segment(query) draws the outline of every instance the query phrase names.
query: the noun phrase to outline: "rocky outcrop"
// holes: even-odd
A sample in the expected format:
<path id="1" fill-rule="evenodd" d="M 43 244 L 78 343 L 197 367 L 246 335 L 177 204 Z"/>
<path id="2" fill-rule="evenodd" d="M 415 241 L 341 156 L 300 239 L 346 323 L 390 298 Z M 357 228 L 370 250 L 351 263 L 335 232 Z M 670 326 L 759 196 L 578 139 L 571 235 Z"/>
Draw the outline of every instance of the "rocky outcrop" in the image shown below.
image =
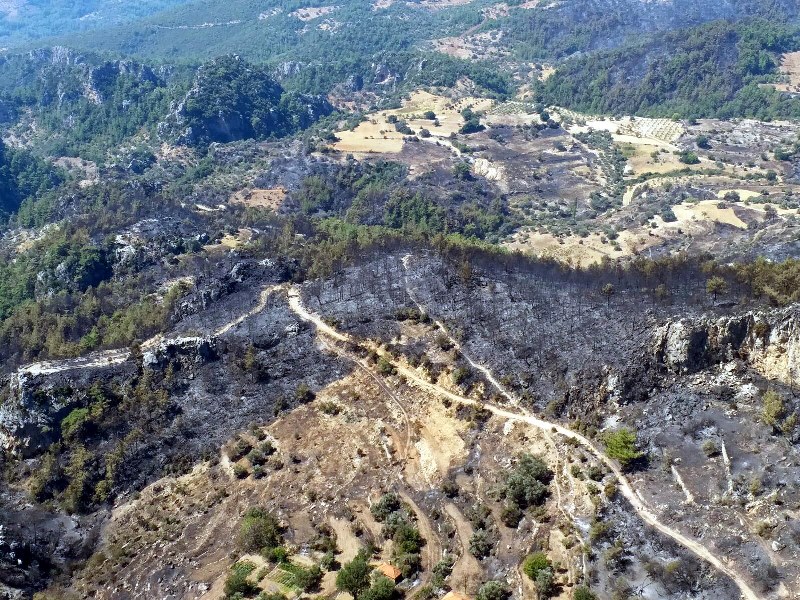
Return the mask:
<path id="1" fill-rule="evenodd" d="M 800 311 L 795 307 L 775 311 L 751 312 L 741 315 L 716 319 L 694 320 L 685 319 L 669 322 L 657 328 L 654 335 L 652 351 L 657 363 L 674 373 L 694 373 L 714 364 L 743 358 L 760 370 L 769 369 L 772 364 L 774 372 L 764 372 L 766 376 L 787 380 L 800 375 Z"/>
<path id="2" fill-rule="evenodd" d="M 129 60 L 107 60 L 97 55 L 79 52 L 65 47 L 56 46 L 36 49 L 24 54 L 6 56 L 0 62 L 0 70 L 9 72 L 8 80 L 39 87 L 39 104 L 44 105 L 55 104 L 60 107 L 83 98 L 94 104 L 101 104 L 110 98 L 115 92 L 118 79 L 123 76 L 143 83 L 147 82 L 159 86 L 166 85 L 163 77 L 170 71 L 162 69 L 159 73 L 145 64 Z"/>
<path id="3" fill-rule="evenodd" d="M 158 127 L 159 135 L 176 138 L 178 143 L 188 145 L 208 145 L 215 142 L 224 143 L 245 139 L 262 139 L 283 137 L 309 126 L 318 119 L 331 113 L 333 109 L 325 97 L 285 91 L 265 67 L 249 63 L 238 56 L 226 56 L 209 61 L 198 68 L 193 84 L 183 99 L 172 106 L 170 115 Z"/>
<path id="4" fill-rule="evenodd" d="M 94 382 L 124 382 L 134 376 L 138 369 L 138 361 L 132 360 L 129 351 L 118 350 L 98 353 L 84 358 L 42 363 L 21 369 L 9 377 L 8 385 L 8 398 L 0 403 L 0 449 L 26 458 L 35 455 L 59 438 L 61 421 L 72 409 L 83 405 L 88 391 Z M 161 340 L 142 352 L 141 361 L 143 367 L 158 370 L 172 364 L 175 370 L 191 374 L 199 365 L 218 359 L 217 339 L 212 337 L 187 337 Z"/>
<path id="5" fill-rule="evenodd" d="M 18 494 L 9 493 L 0 496 L 0 599 L 17 600 L 27 599 L 52 575 L 89 556 L 96 541 L 102 516 L 79 517 L 60 514 L 31 505 L 27 498 Z"/>
<path id="6" fill-rule="evenodd" d="M 32 456 L 57 439 L 59 434 L 59 423 L 82 398 L 82 396 L 94 380 L 106 380 L 133 372 L 133 365 L 114 361 L 93 361 L 88 368 L 80 360 L 66 360 L 59 363 L 48 363 L 44 369 L 21 369 L 12 375 L 8 383 L 8 397 L 0 405 L 0 449 L 17 454 L 25 458 Z"/>
<path id="7" fill-rule="evenodd" d="M 142 362 L 145 367 L 152 368 L 162 368 L 171 363 L 179 363 L 182 370 L 189 370 L 195 365 L 215 360 L 219 357 L 216 338 L 210 337 L 181 337 L 179 338 L 163 340 L 151 350 L 143 351 Z"/>

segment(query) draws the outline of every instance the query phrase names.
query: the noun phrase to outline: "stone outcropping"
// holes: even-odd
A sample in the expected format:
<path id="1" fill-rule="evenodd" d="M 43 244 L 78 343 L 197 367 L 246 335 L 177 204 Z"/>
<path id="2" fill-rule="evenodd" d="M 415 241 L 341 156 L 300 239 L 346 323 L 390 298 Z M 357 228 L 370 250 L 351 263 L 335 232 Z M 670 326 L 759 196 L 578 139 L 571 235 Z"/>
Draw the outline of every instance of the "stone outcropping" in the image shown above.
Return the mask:
<path id="1" fill-rule="evenodd" d="M 98 353 L 89 357 L 44 363 L 19 370 L 10 376 L 7 384 L 9 388 L 8 398 L 0 404 L 0 449 L 25 457 L 34 456 L 59 437 L 61 420 L 74 408 L 79 405 L 94 381 L 123 381 L 135 375 L 139 362 L 132 359 L 130 352 L 117 350 Z M 218 358 L 217 340 L 213 337 L 180 337 L 160 341 L 142 352 L 141 363 L 145 368 L 160 369 L 172 364 L 181 372 L 190 372 L 200 365 Z"/>
<path id="2" fill-rule="evenodd" d="M 767 377 L 783 380 L 788 384 L 793 377 L 800 377 L 800 310 L 795 307 L 780 310 L 748 313 L 743 315 L 696 321 L 685 319 L 667 323 L 656 329 L 653 342 L 653 354 L 658 364 L 675 373 L 694 373 L 713 364 L 739 359 L 745 360 Z"/>

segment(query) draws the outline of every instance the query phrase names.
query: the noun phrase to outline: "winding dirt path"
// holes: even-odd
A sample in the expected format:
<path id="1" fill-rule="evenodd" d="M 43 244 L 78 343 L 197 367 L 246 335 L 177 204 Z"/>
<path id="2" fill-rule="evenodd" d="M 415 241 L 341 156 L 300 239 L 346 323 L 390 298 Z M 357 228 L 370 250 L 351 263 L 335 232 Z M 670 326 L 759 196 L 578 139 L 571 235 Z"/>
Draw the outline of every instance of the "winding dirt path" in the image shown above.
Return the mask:
<path id="1" fill-rule="evenodd" d="M 326 348 L 344 358 L 353 362 L 370 376 L 397 407 L 401 414 L 406 425 L 406 437 L 403 458 L 408 458 L 410 454 L 412 445 L 411 419 L 403 404 L 365 361 L 354 357 L 342 349 L 334 345 L 325 344 Z M 318 315 L 307 310 L 303 304 L 299 290 L 295 286 L 287 289 L 288 302 L 291 310 L 302 319 L 315 325 L 317 329 L 335 340 L 342 342 L 348 342 L 352 341 L 350 336 L 339 332 L 329 325 Z"/>
<path id="2" fill-rule="evenodd" d="M 752 589 L 744 576 L 721 560 L 703 545 L 660 521 L 633 488 L 628 479 L 615 462 L 586 437 L 559 424 L 527 414 L 521 414 L 490 404 L 463 397 L 429 382 L 423 378 L 415 371 L 393 360 L 391 356 L 384 354 L 394 365 L 398 372 L 404 376 L 409 383 L 434 395 L 447 398 L 463 405 L 478 406 L 490 411 L 494 415 L 506 420 L 520 422 L 544 431 L 555 433 L 576 441 L 585 448 L 609 469 L 617 480 L 619 490 L 642 520 L 661 533 L 672 539 L 708 563 L 727 576 L 739 587 L 742 597 L 747 600 L 760 600 L 759 595 Z M 353 342 L 350 336 L 339 332 L 323 321 L 321 317 L 307 310 L 304 306 L 298 288 L 291 288 L 289 292 L 290 307 L 302 319 L 315 324 L 320 332 L 342 342 Z M 506 397 L 515 402 L 514 398 L 494 377 L 486 378 Z M 475 366 L 485 374 L 489 370 L 485 367 Z"/>
<path id="3" fill-rule="evenodd" d="M 416 516 L 418 526 L 425 543 L 422 549 L 422 559 L 424 574 L 419 587 L 426 585 L 429 581 L 431 577 L 433 568 L 439 561 L 442 557 L 442 547 L 439 540 L 439 536 L 435 533 L 427 516 L 419 507 L 413 499 L 405 491 L 398 491 L 400 496 L 412 509 Z"/>
<path id="4" fill-rule="evenodd" d="M 476 574 L 481 574 L 485 571 L 479 561 L 471 554 L 469 546 L 469 541 L 473 533 L 473 528 L 454 503 L 450 502 L 445 505 L 445 511 L 454 524 L 461 548 L 460 556 L 454 564 L 452 571 L 452 576 L 451 580 L 457 585 L 461 585 L 461 590 L 466 594 L 470 587 L 472 580 Z"/>
<path id="5" fill-rule="evenodd" d="M 515 412 L 490 404 L 463 397 L 429 382 L 423 378 L 414 370 L 394 360 L 387 354 L 383 353 L 410 384 L 435 395 L 447 398 L 462 405 L 479 406 L 508 421 L 520 422 L 552 434 L 558 434 L 576 441 L 590 452 L 614 474 L 620 491 L 643 521 L 709 563 L 737 584 L 745 600 L 760 600 L 758 596 L 741 573 L 726 564 L 703 545 L 660 521 L 634 489 L 617 464 L 586 437 L 561 425 L 523 412 L 517 400 L 492 374 L 489 369 L 473 360 L 456 344 L 461 353 L 474 369 L 479 370 L 494 387 L 521 412 Z M 301 319 L 314 324 L 319 332 L 338 342 L 352 342 L 351 337 L 338 331 L 329 325 L 320 317 L 305 308 L 299 290 L 293 286 L 270 285 L 260 293 L 259 300 L 255 307 L 215 330 L 215 335 L 221 335 L 264 309 L 270 293 L 279 288 L 287 288 L 289 308 Z M 36 363 L 19 368 L 17 378 L 25 375 L 50 374 L 72 369 L 96 368 L 124 362 L 130 358 L 130 352 L 124 348 L 96 353 L 82 358 Z M 370 374 L 397 404 L 406 420 L 407 428 L 406 455 L 410 450 L 410 420 L 403 406 L 368 365 L 333 345 L 326 345 L 338 353 L 347 356 Z M 152 347 L 164 339 L 160 334 L 141 344 L 143 348 Z M 437 321 L 437 326 L 450 336 L 443 324 Z M 402 259 L 405 267 L 412 258 L 408 256 Z M 406 276 L 407 289 L 413 301 L 413 296 Z"/>
<path id="6" fill-rule="evenodd" d="M 75 358 L 37 362 L 19 367 L 16 373 L 16 379 L 27 376 L 49 375 L 70 370 L 100 368 L 122 364 L 130 359 L 131 353 L 128 348 L 99 351 Z M 259 295 L 259 300 L 253 308 L 241 315 L 217 328 L 211 335 L 215 336 L 221 336 L 242 323 L 265 309 L 270 295 L 275 291 L 284 288 L 284 285 L 273 284 L 263 288 Z M 140 348 L 144 351 L 154 348 L 163 341 L 167 340 L 163 334 L 159 333 L 141 343 Z"/>

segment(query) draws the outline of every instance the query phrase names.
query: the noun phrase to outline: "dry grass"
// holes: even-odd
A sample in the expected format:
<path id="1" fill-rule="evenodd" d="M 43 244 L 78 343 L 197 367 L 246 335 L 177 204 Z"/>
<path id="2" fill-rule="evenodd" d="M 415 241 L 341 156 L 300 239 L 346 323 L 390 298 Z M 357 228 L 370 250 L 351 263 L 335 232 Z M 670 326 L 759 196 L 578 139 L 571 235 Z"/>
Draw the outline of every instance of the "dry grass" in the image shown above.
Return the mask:
<path id="1" fill-rule="evenodd" d="M 713 200 L 706 200 L 694 204 L 688 203 L 683 203 L 679 205 L 673 206 L 673 211 L 678 220 L 678 223 L 684 223 L 692 221 L 709 221 L 727 224 L 742 229 L 746 229 L 748 225 L 737 216 L 732 207 L 719 208 L 719 201 Z"/>
<path id="2" fill-rule="evenodd" d="M 470 105 L 474 110 L 486 110 L 492 106 L 492 100 L 471 97 L 455 100 L 423 91 L 414 91 L 410 98 L 404 101 L 401 108 L 383 111 L 368 115 L 367 120 L 361 123 L 353 131 L 342 131 L 335 133 L 339 141 L 333 144 L 333 148 L 341 152 L 362 153 L 398 153 L 402 151 L 404 143 L 403 139 L 404 135 L 396 131 L 394 124 L 387 122 L 388 116 L 393 115 L 406 121 L 411 129 L 416 133 L 425 128 L 430 131 L 432 138 L 444 138 L 459 130 L 464 121 L 460 111 Z M 421 118 L 424 112 L 431 110 L 436 114 L 439 125 L 435 125 L 434 121 Z"/>
<path id="3" fill-rule="evenodd" d="M 219 243 L 206 245 L 204 249 L 209 252 L 220 251 L 226 251 L 235 249 L 247 243 L 252 239 L 253 231 L 248 228 L 240 228 L 236 235 L 226 234 Z"/>
<path id="4" fill-rule="evenodd" d="M 603 244 L 599 235 L 593 234 L 584 239 L 577 236 L 565 236 L 560 238 L 550 233 L 540 233 L 529 231 L 521 231 L 514 235 L 513 239 L 505 245 L 512 249 L 524 251 L 538 257 L 554 259 L 562 263 L 585 267 L 600 263 L 604 257 L 617 258 L 627 254 L 624 250 L 617 251 L 609 244 Z"/>
<path id="5" fill-rule="evenodd" d="M 800 92 L 800 52 L 793 52 L 782 56 L 780 71 L 787 81 L 781 83 L 773 84 L 776 90 L 788 92 Z"/>
<path id="6" fill-rule="evenodd" d="M 688 168 L 692 170 L 701 170 L 712 166 L 707 162 L 702 162 L 696 165 L 688 165 L 681 162 L 678 157 L 670 152 L 665 153 L 660 152 L 657 157 L 653 158 L 652 153 L 661 149 L 659 146 L 642 143 L 636 145 L 626 142 L 626 145 L 632 147 L 634 151 L 628 158 L 628 165 L 632 171 L 630 175 L 637 176 L 647 173 L 663 174 Z"/>
<path id="7" fill-rule="evenodd" d="M 571 126 L 569 130 L 571 134 L 585 132 L 591 129 L 613 133 L 615 141 L 651 145 L 667 148 L 671 151 L 678 149 L 672 144 L 685 133 L 685 129 L 680 123 L 665 119 L 659 119 L 624 117 L 619 119 L 595 118 L 563 109 L 558 109 L 561 114 L 583 122 L 582 125 Z"/>
<path id="8" fill-rule="evenodd" d="M 286 196 L 286 190 L 282 188 L 261 189 L 258 188 L 254 189 L 246 189 L 235 192 L 229 199 L 230 204 L 241 204 L 250 207 L 256 207 L 276 210 L 280 207 Z"/>

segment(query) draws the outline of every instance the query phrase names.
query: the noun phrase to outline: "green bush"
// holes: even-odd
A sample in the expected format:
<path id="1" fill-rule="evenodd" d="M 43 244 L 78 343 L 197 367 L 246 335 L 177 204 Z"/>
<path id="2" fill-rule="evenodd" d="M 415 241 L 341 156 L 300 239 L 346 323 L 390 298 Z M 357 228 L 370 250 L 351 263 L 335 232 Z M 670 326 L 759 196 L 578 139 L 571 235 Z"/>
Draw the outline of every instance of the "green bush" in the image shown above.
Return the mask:
<path id="1" fill-rule="evenodd" d="M 256 552 L 279 547 L 283 542 L 283 537 L 280 525 L 276 518 L 262 508 L 255 507 L 248 510 L 244 516 L 240 528 L 239 539 L 241 547 L 247 552 Z"/>
<path id="2" fill-rule="evenodd" d="M 700 160 L 696 153 L 689 151 L 684 151 L 679 154 L 679 161 L 685 164 L 690 165 L 695 165 L 700 163 Z"/>
<path id="3" fill-rule="evenodd" d="M 603 437 L 603 441 L 608 455 L 612 458 L 620 462 L 623 469 L 627 469 L 643 457 L 643 453 L 638 450 L 636 434 L 627 428 L 623 428 L 616 431 L 606 433 Z"/>
<path id="4" fill-rule="evenodd" d="M 378 360 L 377 364 L 377 368 L 380 374 L 384 376 L 388 376 L 395 373 L 395 368 L 390 359 L 385 355 L 381 355 Z"/>
<path id="5" fill-rule="evenodd" d="M 68 439 L 73 437 L 82 432 L 86 424 L 89 420 L 89 408 L 76 408 L 69 413 L 61 422 L 61 430 L 63 437 Z"/>
<path id="6" fill-rule="evenodd" d="M 476 529 L 473 533 L 469 541 L 469 545 L 470 553 L 477 558 L 485 558 L 491 553 L 493 546 L 488 534 L 484 529 Z"/>
<path id="7" fill-rule="evenodd" d="M 259 591 L 258 586 L 247 580 L 248 576 L 256 569 L 256 565 L 247 561 L 242 561 L 234 564 L 224 584 L 224 591 L 226 598 L 230 598 L 237 594 L 244 596 L 251 596 Z"/>
<path id="8" fill-rule="evenodd" d="M 399 496 L 394 493 L 390 492 L 385 494 L 375 503 L 371 506 L 370 511 L 375 519 L 379 522 L 383 522 L 388 518 L 390 514 L 399 510 L 402 506 Z"/>
<path id="9" fill-rule="evenodd" d="M 320 566 L 314 565 L 308 569 L 298 568 L 295 574 L 295 584 L 301 589 L 306 592 L 314 591 L 318 588 L 323 576 Z"/>
<path id="10" fill-rule="evenodd" d="M 378 576 L 369 589 L 364 592 L 358 600 L 391 600 L 397 596 L 397 591 L 394 583 L 386 577 L 382 576 Z"/>
<path id="11" fill-rule="evenodd" d="M 504 492 L 507 499 L 523 509 L 533 506 L 538 506 L 544 502 L 549 493 L 548 486 L 553 477 L 552 473 L 545 463 L 539 458 L 529 454 L 522 454 L 513 470 L 506 479 Z"/>
<path id="12" fill-rule="evenodd" d="M 362 549 L 352 561 L 344 565 L 337 575 L 336 580 L 336 586 L 338 590 L 348 592 L 353 596 L 355 600 L 360 600 L 363 593 L 369 589 L 370 585 L 370 577 L 372 568 L 368 563 L 366 554 Z"/>
<path id="13" fill-rule="evenodd" d="M 498 581 L 490 581 L 483 584 L 479 589 L 475 600 L 505 600 L 511 596 L 511 593 L 506 584 Z"/>
<path id="14" fill-rule="evenodd" d="M 522 567 L 523 572 L 532 580 L 535 581 L 541 570 L 552 568 L 552 563 L 544 552 L 537 552 L 530 555 L 524 560 Z"/>
<path id="15" fill-rule="evenodd" d="M 589 588 L 582 585 L 575 588 L 573 592 L 573 600 L 597 600 L 597 596 L 591 592 Z"/>

